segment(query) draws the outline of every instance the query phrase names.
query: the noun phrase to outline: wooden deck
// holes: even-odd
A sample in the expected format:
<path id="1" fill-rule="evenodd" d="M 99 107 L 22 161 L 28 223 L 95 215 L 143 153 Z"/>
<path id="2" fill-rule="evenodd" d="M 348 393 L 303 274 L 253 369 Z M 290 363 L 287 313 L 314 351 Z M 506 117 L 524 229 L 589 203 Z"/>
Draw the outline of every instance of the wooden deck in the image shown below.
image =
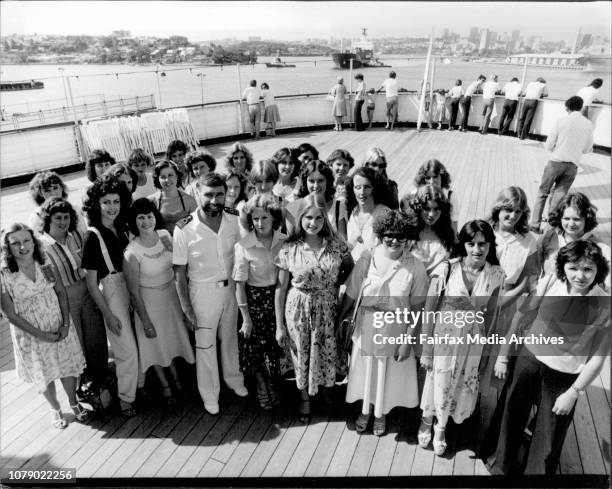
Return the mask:
<path id="1" fill-rule="evenodd" d="M 171 412 L 152 402 L 143 407 L 136 418 L 126 419 L 112 413 L 97 418 L 85 426 L 72 421 L 66 430 L 58 431 L 50 426 L 47 406 L 42 396 L 16 378 L 10 337 L 6 321 L 0 324 L 0 467 L 2 474 L 6 468 L 59 468 L 76 467 L 78 477 L 88 478 L 265 477 L 428 476 L 432 475 L 469 476 L 488 474 L 480 460 L 474 458 L 473 432 L 479 427 L 468 424 L 449 433 L 449 439 L 455 440 L 444 457 L 435 457 L 432 451 L 419 448 L 415 442 L 419 411 L 395 409 L 389 417 L 389 433 L 380 439 L 370 434 L 358 436 L 352 423 L 357 406 L 344 406 L 331 415 L 318 410 L 308 425 L 301 424 L 294 416 L 297 400 L 293 386 L 288 381 L 286 387 L 288 401 L 279 412 L 271 414 L 260 412 L 252 399 L 242 400 L 222 392 L 221 415 L 211 416 L 205 413 L 195 393 Z M 388 174 L 400 184 L 400 194 L 408 190 L 418 166 L 428 158 L 437 158 L 446 165 L 453 178 L 453 187 L 460 203 L 459 222 L 487 215 L 498 191 L 511 184 L 523 187 L 532 203 L 547 159 L 542 143 L 475 133 L 399 130 L 392 132 L 376 129 L 368 132 L 312 132 L 287 135 L 247 143 L 256 159 L 268 158 L 278 148 L 308 142 L 317 147 L 324 158 L 335 148 L 347 148 L 359 164 L 367 148 L 378 145 L 386 152 L 390 165 Z M 559 471 L 563 474 L 609 474 L 610 442 L 610 367 L 608 361 L 601 374 L 579 401 L 573 423 L 566 440 Z M 587 194 L 598 207 L 599 235 L 610 241 L 610 156 L 591 154 L 584 157 L 574 188 Z M 24 185 L 3 189 L 0 204 L 2 226 L 14 221 L 25 221 L 34 206 Z M 86 182 L 83 172 L 66 176 L 72 202 L 79 203 Z M 210 147 L 221 168 L 230 143 Z M 67 398 L 60 394 L 63 410 L 69 412 Z M 340 385 L 336 394 L 339 400 L 344 396 Z"/>

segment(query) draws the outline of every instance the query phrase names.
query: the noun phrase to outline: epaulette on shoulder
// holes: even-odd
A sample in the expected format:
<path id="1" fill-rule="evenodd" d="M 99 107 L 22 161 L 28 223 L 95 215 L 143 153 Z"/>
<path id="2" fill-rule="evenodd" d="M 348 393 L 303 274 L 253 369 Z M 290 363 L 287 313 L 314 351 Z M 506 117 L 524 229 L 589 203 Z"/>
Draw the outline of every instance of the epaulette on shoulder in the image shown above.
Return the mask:
<path id="1" fill-rule="evenodd" d="M 236 216 L 239 216 L 239 211 L 236 210 L 229 207 L 224 207 L 224 211 L 229 214 Z"/>
<path id="2" fill-rule="evenodd" d="M 180 230 L 193 220 L 193 216 L 190 214 L 181 219 L 176 223 L 176 228 L 177 226 Z"/>

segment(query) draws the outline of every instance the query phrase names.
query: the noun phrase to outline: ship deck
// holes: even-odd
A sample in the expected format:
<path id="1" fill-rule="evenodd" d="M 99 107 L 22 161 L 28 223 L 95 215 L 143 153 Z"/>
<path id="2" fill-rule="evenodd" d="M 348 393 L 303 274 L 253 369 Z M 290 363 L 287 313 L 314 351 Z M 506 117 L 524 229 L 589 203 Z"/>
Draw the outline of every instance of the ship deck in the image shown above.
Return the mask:
<path id="1" fill-rule="evenodd" d="M 144 406 L 136 417 L 129 419 L 113 414 L 101 415 L 86 425 L 71 422 L 66 430 L 58 431 L 50 426 L 48 410 L 44 398 L 16 377 L 8 324 L 4 321 L 0 324 L 1 468 L 76 468 L 78 477 L 147 478 L 206 477 L 264 477 L 423 476 L 475 476 L 488 474 L 482 462 L 474 457 L 474 433 L 478 431 L 478 423 L 472 422 L 449 432 L 452 442 L 444 457 L 435 457 L 431 449 L 419 448 L 416 441 L 418 410 L 393 409 L 389 417 L 389 433 L 380 439 L 370 434 L 357 435 L 352 421 L 357 412 L 355 405 L 340 408 L 336 413 L 329 415 L 317 411 L 308 425 L 300 424 L 295 415 L 297 398 L 290 382 L 286 386 L 290 401 L 282 411 L 270 414 L 261 412 L 250 398 L 243 401 L 222 392 L 221 415 L 210 417 L 194 394 L 170 412 L 154 402 Z M 380 146 L 388 156 L 390 177 L 399 183 L 400 195 L 409 189 L 418 166 L 429 158 L 437 158 L 446 165 L 453 178 L 452 186 L 457 195 L 459 224 L 476 217 L 486 217 L 498 191 L 511 184 L 522 186 L 532 203 L 547 159 L 542 143 L 475 133 L 428 131 L 374 129 L 366 132 L 332 131 L 294 133 L 247 143 L 256 159 L 268 158 L 278 148 L 308 142 L 318 148 L 323 158 L 336 148 L 348 148 L 358 163 L 368 147 Z M 578 403 L 573 423 L 568 433 L 561 459 L 560 474 L 609 474 L 610 416 L 610 360 Z M 574 187 L 588 195 L 599 208 L 597 234 L 610 241 L 610 155 L 590 154 L 584 156 Z M 34 206 L 24 185 L 4 189 L 0 198 L 2 225 L 15 221 L 26 221 Z M 64 177 L 71 190 L 69 200 L 78 204 L 87 181 L 81 171 Z M 207 147 L 217 158 L 221 169 L 230 142 Z M 63 410 L 69 413 L 67 398 L 60 394 Z M 339 400 L 343 394 L 341 385 L 336 394 Z"/>

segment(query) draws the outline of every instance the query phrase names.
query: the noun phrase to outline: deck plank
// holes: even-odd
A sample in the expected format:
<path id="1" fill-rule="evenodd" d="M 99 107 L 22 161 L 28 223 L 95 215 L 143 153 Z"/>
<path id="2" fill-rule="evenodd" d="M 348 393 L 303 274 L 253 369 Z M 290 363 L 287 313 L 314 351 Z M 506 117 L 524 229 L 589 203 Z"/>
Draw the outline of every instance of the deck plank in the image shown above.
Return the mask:
<path id="1" fill-rule="evenodd" d="M 397 441 L 401 427 L 397 413 L 393 413 L 393 415 L 386 418 L 390 421 L 388 427 L 388 433 L 384 436 L 379 438 L 377 446 L 367 475 L 373 477 L 378 476 L 385 477 L 389 476 L 395 452 L 397 445 Z"/>
<path id="2" fill-rule="evenodd" d="M 403 430 L 377 439 L 370 434 L 359 437 L 342 415 L 306 425 L 299 424 L 292 410 L 267 418 L 246 401 L 233 399 L 216 418 L 203 412 L 201 404 L 188 404 L 183 415 L 173 418 L 154 406 L 143 415 L 127 420 L 115 415 L 94 420 L 86 427 L 73 422 L 62 433 L 50 427 L 46 402 L 32 387 L 21 382 L 16 376 L 9 328 L 6 320 L 0 319 L 0 434 L 3 463 L 36 468 L 47 466 L 76 466 L 82 476 L 121 474 L 140 477 L 213 476 L 342 476 L 357 474 L 388 476 L 447 473 L 451 467 L 453 475 L 488 474 L 481 460 L 475 459 L 470 448 L 462 447 L 446 459 L 435 458 L 430 448 L 424 451 Z M 459 224 L 471 219 L 487 217 L 496 195 L 503 187 L 516 184 L 525 190 L 531 208 L 548 156 L 541 142 L 479 134 L 425 130 L 421 132 L 402 128 L 392 132 L 378 128 L 364 133 L 323 131 L 279 136 L 246 143 L 256 160 L 268 157 L 282 146 L 294 147 L 306 140 L 317 147 L 323 160 L 336 148 L 348 148 L 359 166 L 368 147 L 378 146 L 387 153 L 389 177 L 398 182 L 400 197 L 410 190 L 418 167 L 428 159 L 437 158 L 446 165 L 453 179 L 452 187 L 460 204 L 457 210 Z M 600 374 L 580 402 L 562 454 L 562 473 L 609 473 L 610 361 L 608 357 Z M 598 154 L 584 155 L 573 189 L 585 192 L 598 207 L 599 226 L 594 233 L 609 242 L 611 225 L 610 156 Z M 26 222 L 33 209 L 26 184 L 3 189 L 0 198 L 0 222 L 3 227 L 10 219 Z M 69 201 L 80 204 L 87 181 L 82 171 L 63 177 L 69 187 Z M 221 171 L 231 142 L 208 146 L 216 158 Z M 63 408 L 67 408 L 65 394 L 58 388 Z"/>

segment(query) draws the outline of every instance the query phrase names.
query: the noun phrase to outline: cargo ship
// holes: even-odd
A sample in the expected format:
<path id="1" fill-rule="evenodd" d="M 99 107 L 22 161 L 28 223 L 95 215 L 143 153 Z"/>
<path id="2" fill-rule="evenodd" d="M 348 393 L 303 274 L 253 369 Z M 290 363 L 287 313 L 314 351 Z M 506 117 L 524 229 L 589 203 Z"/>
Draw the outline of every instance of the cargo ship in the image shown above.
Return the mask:
<path id="1" fill-rule="evenodd" d="M 353 41 L 350 50 L 342 50 L 338 52 L 332 53 L 332 58 L 338 69 L 350 69 L 351 60 L 353 60 L 353 68 L 384 67 L 390 67 L 374 57 L 373 48 L 373 44 L 367 37 L 367 32 L 366 28 L 362 28 L 362 37 L 357 41 Z"/>

